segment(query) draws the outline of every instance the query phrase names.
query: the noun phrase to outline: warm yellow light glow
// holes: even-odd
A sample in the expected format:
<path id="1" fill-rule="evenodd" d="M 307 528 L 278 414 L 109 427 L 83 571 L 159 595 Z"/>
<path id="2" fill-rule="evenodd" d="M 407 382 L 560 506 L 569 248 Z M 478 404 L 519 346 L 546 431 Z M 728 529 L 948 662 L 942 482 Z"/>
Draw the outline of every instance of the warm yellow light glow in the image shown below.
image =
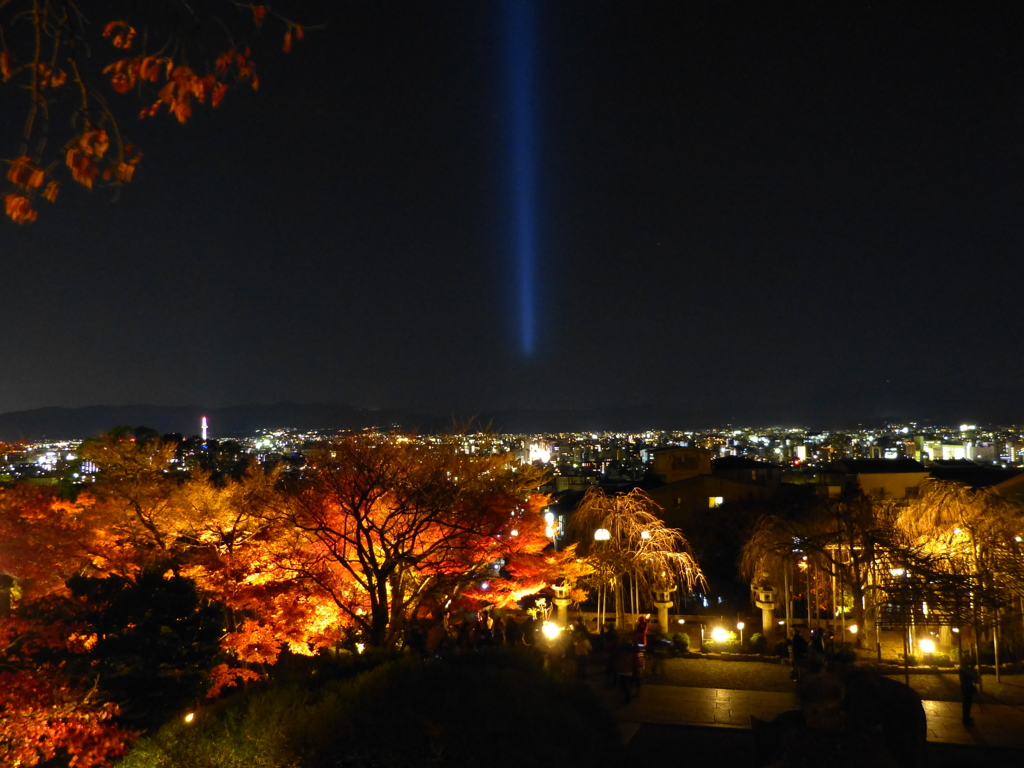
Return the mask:
<path id="1" fill-rule="evenodd" d="M 723 627 L 717 627 L 713 629 L 711 636 L 715 642 L 724 642 L 728 640 L 729 634 Z"/>
<path id="2" fill-rule="evenodd" d="M 851 634 L 857 634 L 858 630 L 858 626 L 855 624 L 851 624 L 848 629 Z"/>
<path id="3" fill-rule="evenodd" d="M 685 624 L 685 620 L 683 619 L 678 619 L 678 624 L 682 625 Z"/>
<path id="4" fill-rule="evenodd" d="M 610 539 L 610 532 L 604 528 L 600 528 L 594 531 L 594 539 L 597 541 L 606 541 Z"/>
<path id="5" fill-rule="evenodd" d="M 641 538 L 646 540 L 650 539 L 651 535 L 649 531 L 645 530 L 641 532 Z"/>
<path id="6" fill-rule="evenodd" d="M 364 652 L 365 648 L 365 644 L 358 642 L 357 641 L 356 646 L 357 653 L 361 654 Z"/>
<path id="7" fill-rule="evenodd" d="M 195 715 L 193 712 L 190 712 L 185 715 L 184 720 L 187 724 L 193 722 Z"/>
<path id="8" fill-rule="evenodd" d="M 512 535 L 511 536 L 515 537 L 519 535 L 519 533 L 517 529 L 512 529 L 510 533 Z"/>
<path id="9" fill-rule="evenodd" d="M 554 513 L 550 512 L 546 512 L 544 515 L 545 522 L 549 525 L 551 525 L 554 523 L 555 519 Z"/>
<path id="10" fill-rule="evenodd" d="M 919 641 L 919 646 L 922 652 L 926 654 L 931 654 L 935 652 L 936 648 L 935 642 L 930 639 L 926 638 Z"/>
<path id="11" fill-rule="evenodd" d="M 542 627 L 542 633 L 548 640 L 552 640 L 556 638 L 562 630 L 558 625 L 548 621 L 545 621 Z"/>
<path id="12" fill-rule="evenodd" d="M 960 629 L 956 627 L 954 627 L 950 630 L 954 633 L 959 633 L 960 631 Z"/>
<path id="13" fill-rule="evenodd" d="M 783 620 L 779 620 L 778 623 L 780 626 L 785 624 L 785 621 Z"/>
<path id="14" fill-rule="evenodd" d="M 745 623 L 743 622 L 737 622 L 736 626 L 738 630 L 743 630 L 745 627 Z"/>
<path id="15" fill-rule="evenodd" d="M 898 577 L 904 575 L 905 571 L 901 568 L 894 568 L 890 570 L 891 575 Z"/>

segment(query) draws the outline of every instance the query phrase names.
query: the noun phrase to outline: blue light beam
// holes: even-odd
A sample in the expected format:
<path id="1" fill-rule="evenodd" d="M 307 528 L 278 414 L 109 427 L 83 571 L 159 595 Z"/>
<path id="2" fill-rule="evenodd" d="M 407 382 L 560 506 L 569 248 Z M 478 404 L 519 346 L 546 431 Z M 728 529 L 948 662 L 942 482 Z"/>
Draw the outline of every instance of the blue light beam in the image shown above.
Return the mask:
<path id="1" fill-rule="evenodd" d="M 508 0 L 507 40 L 509 89 L 511 105 L 511 149 L 514 229 L 514 248 L 517 272 L 520 341 L 523 353 L 530 356 L 534 349 L 535 321 L 535 177 L 534 8 L 532 0 Z"/>

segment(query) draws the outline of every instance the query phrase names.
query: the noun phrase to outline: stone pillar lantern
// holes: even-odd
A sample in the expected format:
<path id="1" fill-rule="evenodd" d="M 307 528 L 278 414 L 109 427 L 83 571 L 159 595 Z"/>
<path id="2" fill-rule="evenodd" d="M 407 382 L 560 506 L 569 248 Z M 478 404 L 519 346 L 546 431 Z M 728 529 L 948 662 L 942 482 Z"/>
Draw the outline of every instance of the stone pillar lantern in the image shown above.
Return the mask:
<path id="1" fill-rule="evenodd" d="M 556 623 L 563 628 L 567 629 L 569 625 L 568 616 L 568 607 L 573 602 L 569 596 L 570 584 L 563 584 L 561 585 L 551 585 L 555 595 L 553 601 L 557 609 L 556 619 Z"/>
<path id="2" fill-rule="evenodd" d="M 653 603 L 657 609 L 659 626 L 660 631 L 666 635 L 666 637 L 671 637 L 671 633 L 668 621 L 668 610 L 673 605 L 672 594 L 677 587 L 673 586 L 672 587 L 660 589 L 654 589 L 653 594 L 654 598 Z"/>
<path id="3" fill-rule="evenodd" d="M 761 584 L 757 585 L 754 590 L 756 594 L 755 605 L 762 610 L 762 633 L 767 638 L 771 637 L 775 627 L 776 590 L 766 580 L 762 580 Z"/>

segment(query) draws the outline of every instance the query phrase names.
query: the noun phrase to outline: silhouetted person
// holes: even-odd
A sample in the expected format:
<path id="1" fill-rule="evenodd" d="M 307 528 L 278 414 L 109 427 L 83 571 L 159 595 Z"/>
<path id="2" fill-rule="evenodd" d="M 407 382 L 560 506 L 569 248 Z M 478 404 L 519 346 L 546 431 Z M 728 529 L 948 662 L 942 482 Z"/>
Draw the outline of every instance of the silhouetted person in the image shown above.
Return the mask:
<path id="1" fill-rule="evenodd" d="M 509 616 L 505 629 L 505 639 L 508 644 L 515 646 L 521 644 L 523 640 L 523 635 L 521 626 L 513 617 Z"/>
<path id="2" fill-rule="evenodd" d="M 613 622 L 608 622 L 605 627 L 600 636 L 602 649 L 605 661 L 606 679 L 606 687 L 612 688 L 616 683 L 617 669 L 617 660 L 619 649 L 619 641 Z"/>
<path id="3" fill-rule="evenodd" d="M 528 615 L 521 628 L 522 632 L 522 638 L 524 643 L 529 646 L 533 646 L 535 642 L 536 619 L 531 615 Z"/>
<path id="4" fill-rule="evenodd" d="M 807 641 L 802 635 L 799 628 L 795 628 L 792 640 L 793 664 L 793 672 L 791 676 L 793 679 L 797 679 L 802 675 L 806 660 L 808 649 L 808 645 Z"/>
<path id="5" fill-rule="evenodd" d="M 974 697 L 977 691 L 978 674 L 971 659 L 964 659 L 960 665 L 958 674 L 962 699 L 962 721 L 965 726 L 972 725 L 974 721 L 970 716 L 970 712 Z"/>

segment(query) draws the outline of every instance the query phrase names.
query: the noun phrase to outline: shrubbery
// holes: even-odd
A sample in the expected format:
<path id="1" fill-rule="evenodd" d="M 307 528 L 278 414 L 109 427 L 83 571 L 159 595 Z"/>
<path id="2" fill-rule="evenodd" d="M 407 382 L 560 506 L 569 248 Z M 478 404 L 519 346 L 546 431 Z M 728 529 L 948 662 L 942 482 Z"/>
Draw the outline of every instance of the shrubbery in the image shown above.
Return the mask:
<path id="1" fill-rule="evenodd" d="M 121 764 L 122 768 L 300 768 L 440 766 L 494 766 L 516 768 L 536 762 L 600 766 L 620 760 L 617 723 L 589 689 L 553 680 L 525 653 L 499 651 L 425 663 L 413 658 L 386 664 L 349 681 L 330 681 L 314 690 L 293 685 L 275 686 L 255 694 L 240 694 L 200 715 L 193 724 L 175 723 L 140 741 Z"/>
<path id="2" fill-rule="evenodd" d="M 763 635 L 759 633 L 754 633 L 749 640 L 750 651 L 757 654 L 764 654 L 767 652 L 768 644 L 768 639 Z"/>
<path id="3" fill-rule="evenodd" d="M 684 633 L 675 633 L 672 637 L 672 644 L 673 650 L 682 653 L 688 652 L 690 645 L 690 639 L 688 634 Z"/>

